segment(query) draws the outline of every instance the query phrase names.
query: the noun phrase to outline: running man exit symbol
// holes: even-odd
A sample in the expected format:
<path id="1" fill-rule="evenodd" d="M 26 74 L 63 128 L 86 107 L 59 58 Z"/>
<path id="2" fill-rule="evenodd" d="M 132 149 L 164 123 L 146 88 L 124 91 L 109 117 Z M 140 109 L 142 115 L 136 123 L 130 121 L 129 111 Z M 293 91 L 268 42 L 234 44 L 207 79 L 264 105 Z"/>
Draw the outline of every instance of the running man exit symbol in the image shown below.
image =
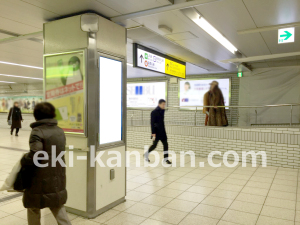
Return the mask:
<path id="1" fill-rule="evenodd" d="M 290 43 L 295 41 L 295 29 L 293 26 L 292 28 L 288 28 L 280 29 L 278 31 L 278 44 L 286 43 Z"/>

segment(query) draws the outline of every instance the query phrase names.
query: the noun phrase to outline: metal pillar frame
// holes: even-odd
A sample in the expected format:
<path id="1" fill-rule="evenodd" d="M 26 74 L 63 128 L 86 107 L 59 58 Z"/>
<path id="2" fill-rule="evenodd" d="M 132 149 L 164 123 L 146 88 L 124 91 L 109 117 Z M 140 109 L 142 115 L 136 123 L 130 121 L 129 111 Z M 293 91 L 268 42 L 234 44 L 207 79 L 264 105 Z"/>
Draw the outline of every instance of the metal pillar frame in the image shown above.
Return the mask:
<path id="1" fill-rule="evenodd" d="M 88 146 L 97 146 L 97 136 L 99 128 L 98 129 L 99 119 L 97 112 L 98 98 L 94 98 L 97 96 L 99 88 L 99 72 L 97 69 L 97 34 L 90 32 L 88 35 L 87 64 L 87 110 L 87 128 Z M 86 210 L 87 208 L 86 216 L 89 218 L 95 214 L 96 208 L 96 167 L 90 167 L 91 152 L 87 154 L 87 202 Z M 93 108 L 88 106 L 94 106 Z"/>
<path id="2" fill-rule="evenodd" d="M 95 146 L 95 155 L 99 151 L 101 151 L 116 147 L 123 146 L 125 147 L 125 153 L 126 151 L 126 128 L 127 124 L 126 103 L 126 82 L 127 78 L 126 61 L 126 57 L 122 58 L 115 56 L 111 54 L 103 53 L 97 49 L 97 41 L 96 33 L 89 33 L 89 46 L 87 52 L 87 67 L 88 71 L 87 82 L 87 106 L 94 106 L 92 107 L 87 107 L 87 128 L 88 146 Z M 99 121 L 100 123 L 99 107 L 100 91 L 99 87 L 100 83 L 99 64 L 99 60 L 100 56 L 106 57 L 108 58 L 117 60 L 122 62 L 122 111 L 123 109 L 122 118 L 122 141 L 103 145 L 99 145 L 98 135 L 100 126 Z M 101 209 L 96 210 L 96 167 L 90 167 L 90 163 L 89 165 L 91 155 L 89 152 L 87 159 L 87 211 L 84 215 L 89 218 L 93 218 L 113 207 L 125 201 L 125 197 L 122 198 L 112 203 Z M 125 170 L 125 180 L 126 178 L 126 168 Z M 126 183 L 125 185 L 125 194 L 126 192 Z M 95 157 L 96 155 L 92 156 Z"/>

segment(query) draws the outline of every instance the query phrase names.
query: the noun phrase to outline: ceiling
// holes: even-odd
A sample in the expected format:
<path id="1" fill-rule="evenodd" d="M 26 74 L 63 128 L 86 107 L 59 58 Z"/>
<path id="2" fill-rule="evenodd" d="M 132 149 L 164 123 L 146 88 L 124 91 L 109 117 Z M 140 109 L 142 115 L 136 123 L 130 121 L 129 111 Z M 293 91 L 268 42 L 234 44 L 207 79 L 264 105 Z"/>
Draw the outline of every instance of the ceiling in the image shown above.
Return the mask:
<path id="1" fill-rule="evenodd" d="M 237 72 L 237 65 L 230 63 L 223 63 L 219 61 L 238 58 L 225 48 L 188 18 L 180 9 L 193 6 L 204 18 L 228 39 L 242 54 L 244 58 L 258 56 L 296 52 L 300 52 L 300 26 L 295 28 L 295 43 L 277 44 L 277 29 L 267 31 L 238 34 L 238 31 L 268 27 L 284 24 L 300 22 L 300 0 L 195 0 L 191 1 L 179 0 L 66 0 L 0 0 L 0 40 L 6 38 L 42 31 L 45 22 L 68 15 L 89 10 L 93 10 L 119 24 L 128 28 L 128 62 L 132 64 L 132 43 L 139 43 L 181 60 L 187 62 L 187 75 L 196 75 L 208 73 Z M 42 36 L 35 37 L 35 41 L 29 40 L 22 40 L 6 43 L 0 43 L 0 61 L 43 67 L 43 46 L 41 42 Z M 1 74 L 22 76 L 36 78 L 42 78 L 42 70 L 11 65 L 0 64 L 0 81 L 7 81 L 21 83 L 30 83 L 41 82 L 41 80 L 2 76 Z M 247 62 L 253 69 L 260 68 L 283 66 L 300 66 L 300 54 L 293 57 Z M 163 76 L 161 74 L 134 68 L 128 65 L 128 77 L 138 77 Z M 172 34 L 159 30 L 158 25 L 165 25 L 172 29 Z M 244 66 L 242 70 L 248 70 Z"/>

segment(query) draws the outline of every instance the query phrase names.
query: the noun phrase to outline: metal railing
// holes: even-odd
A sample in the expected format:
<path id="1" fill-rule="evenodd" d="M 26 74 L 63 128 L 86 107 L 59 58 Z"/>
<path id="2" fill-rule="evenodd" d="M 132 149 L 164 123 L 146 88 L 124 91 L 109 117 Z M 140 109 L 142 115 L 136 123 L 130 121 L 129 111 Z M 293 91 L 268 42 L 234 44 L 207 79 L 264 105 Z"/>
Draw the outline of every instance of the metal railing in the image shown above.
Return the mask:
<path id="1" fill-rule="evenodd" d="M 233 113 L 233 109 L 242 109 L 251 108 L 255 109 L 255 124 L 258 124 L 258 109 L 261 108 L 285 107 L 290 107 L 290 121 L 289 125 L 292 126 L 293 122 L 293 110 L 295 106 L 300 106 L 300 103 L 295 103 L 293 104 L 279 104 L 273 105 L 253 106 L 173 106 L 165 108 L 167 109 L 187 109 L 191 111 L 194 111 L 194 126 L 197 126 L 197 113 L 205 107 L 208 108 L 215 108 L 215 107 L 228 109 L 227 111 L 227 115 L 229 110 L 229 125 L 233 126 L 232 125 Z M 141 119 L 142 123 L 144 121 L 144 117 L 143 112 L 149 112 L 153 109 L 135 109 L 129 108 L 128 111 L 137 111 L 141 112 Z M 131 113 L 133 114 L 130 114 L 130 125 L 133 126 L 134 117 L 135 113 Z M 237 110 L 237 117 L 239 113 Z M 150 118 L 146 120 L 149 122 Z"/>

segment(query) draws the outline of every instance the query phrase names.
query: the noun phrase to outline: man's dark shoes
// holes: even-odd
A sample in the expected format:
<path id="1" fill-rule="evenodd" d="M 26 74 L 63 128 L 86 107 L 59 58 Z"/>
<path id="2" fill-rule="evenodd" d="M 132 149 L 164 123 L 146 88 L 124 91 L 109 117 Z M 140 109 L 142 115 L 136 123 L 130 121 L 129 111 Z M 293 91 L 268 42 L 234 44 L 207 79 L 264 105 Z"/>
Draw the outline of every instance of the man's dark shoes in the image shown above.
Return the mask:
<path id="1" fill-rule="evenodd" d="M 168 160 L 164 160 L 165 163 L 168 164 L 173 164 Z"/>

